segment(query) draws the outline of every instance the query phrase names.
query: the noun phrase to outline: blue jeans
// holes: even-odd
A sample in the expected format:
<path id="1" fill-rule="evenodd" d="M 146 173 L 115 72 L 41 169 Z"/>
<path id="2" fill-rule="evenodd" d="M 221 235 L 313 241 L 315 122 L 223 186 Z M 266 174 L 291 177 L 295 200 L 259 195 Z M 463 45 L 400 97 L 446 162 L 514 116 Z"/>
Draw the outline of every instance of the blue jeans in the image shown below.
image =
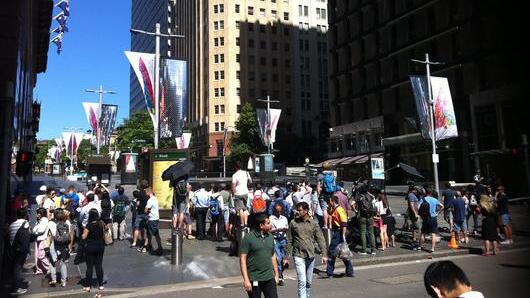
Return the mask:
<path id="1" fill-rule="evenodd" d="M 303 258 L 294 256 L 294 259 L 297 276 L 298 298 L 308 298 L 311 296 L 311 292 L 312 276 L 314 268 L 315 262 L 315 258 Z"/>
<path id="2" fill-rule="evenodd" d="M 327 272 L 327 276 L 333 276 L 335 266 L 335 262 L 336 258 L 335 251 L 339 244 L 343 242 L 342 234 L 340 230 L 332 230 L 332 237 L 328 252 Z M 351 260 L 343 260 L 346 268 L 346 276 L 354 276 L 353 266 Z"/>
<path id="3" fill-rule="evenodd" d="M 279 276 L 281 278 L 283 278 L 283 265 L 282 263 L 285 258 L 286 241 L 285 237 L 284 239 L 275 239 L 274 242 L 274 249 L 276 257 Z"/>

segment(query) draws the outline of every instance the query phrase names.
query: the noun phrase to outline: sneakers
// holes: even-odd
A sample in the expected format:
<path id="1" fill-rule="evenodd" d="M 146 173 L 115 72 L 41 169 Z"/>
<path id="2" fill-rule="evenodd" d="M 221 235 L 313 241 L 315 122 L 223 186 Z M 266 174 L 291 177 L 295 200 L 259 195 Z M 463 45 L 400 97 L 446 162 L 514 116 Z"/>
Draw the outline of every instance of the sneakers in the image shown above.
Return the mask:
<path id="1" fill-rule="evenodd" d="M 138 248 L 137 251 L 143 253 L 147 253 L 147 247 L 140 247 L 142 248 Z"/>
<path id="2" fill-rule="evenodd" d="M 372 250 L 371 255 L 376 255 L 376 253 L 377 252 L 373 251 Z"/>
<path id="3" fill-rule="evenodd" d="M 12 292 L 11 294 L 14 295 L 22 295 L 26 293 L 27 293 L 28 289 L 20 288 L 16 289 L 18 290 Z"/>
<path id="4" fill-rule="evenodd" d="M 508 245 L 513 243 L 509 240 L 503 240 L 505 241 L 501 241 L 500 244 L 503 245 Z"/>
<path id="5" fill-rule="evenodd" d="M 363 251 L 358 253 L 361 255 L 367 255 L 367 252 Z"/>
<path id="6" fill-rule="evenodd" d="M 192 235 L 188 235 L 185 237 L 189 240 L 192 240 L 197 238 Z"/>

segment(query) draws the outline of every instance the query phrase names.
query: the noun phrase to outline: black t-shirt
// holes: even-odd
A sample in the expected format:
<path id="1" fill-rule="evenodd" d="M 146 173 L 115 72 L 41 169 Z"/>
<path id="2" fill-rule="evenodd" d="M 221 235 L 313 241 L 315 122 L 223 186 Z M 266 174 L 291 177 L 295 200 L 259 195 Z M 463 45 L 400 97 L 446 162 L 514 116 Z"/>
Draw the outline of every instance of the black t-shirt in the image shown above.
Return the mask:
<path id="1" fill-rule="evenodd" d="M 145 191 L 141 191 L 140 193 L 140 197 L 138 200 L 137 213 L 140 214 L 145 214 L 145 208 L 147 204 L 148 199 L 149 199 Z"/>
<path id="2" fill-rule="evenodd" d="M 447 190 L 442 191 L 443 202 L 444 206 L 449 206 L 449 203 L 453 201 L 454 200 L 456 196 L 456 192 L 454 190 L 450 189 L 445 189 Z"/>
<path id="3" fill-rule="evenodd" d="M 102 221 L 95 221 L 88 223 L 86 227 L 89 231 L 87 239 L 86 238 L 87 251 L 92 252 L 96 252 L 104 250 L 105 243 L 104 242 L 104 237 L 103 233 L 104 225 Z"/>
<path id="4" fill-rule="evenodd" d="M 507 195 L 503 193 L 498 195 L 497 204 L 498 209 L 500 214 L 509 214 L 508 205 L 508 197 Z"/>

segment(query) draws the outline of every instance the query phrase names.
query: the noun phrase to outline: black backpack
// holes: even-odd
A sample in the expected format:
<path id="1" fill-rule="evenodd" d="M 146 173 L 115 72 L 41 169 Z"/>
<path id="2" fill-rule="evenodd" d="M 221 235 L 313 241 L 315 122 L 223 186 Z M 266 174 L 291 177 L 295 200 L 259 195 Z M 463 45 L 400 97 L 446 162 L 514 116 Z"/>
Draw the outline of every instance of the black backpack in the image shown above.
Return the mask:
<path id="1" fill-rule="evenodd" d="M 186 200 L 187 196 L 187 194 L 186 181 L 178 181 L 174 186 L 174 188 L 173 199 L 175 203 L 178 203 Z"/>
<path id="2" fill-rule="evenodd" d="M 111 211 L 112 207 L 111 208 L 111 203 L 110 199 L 103 199 L 101 202 L 101 208 L 102 210 L 101 215 L 101 219 L 110 219 L 111 215 Z"/>
<path id="3" fill-rule="evenodd" d="M 31 233 L 29 229 L 24 227 L 27 223 L 28 222 L 24 222 L 18 230 L 16 234 L 13 242 L 11 246 L 11 257 L 25 253 L 28 253 L 30 249 L 30 245 Z"/>
<path id="4" fill-rule="evenodd" d="M 63 245 L 68 243 L 70 239 L 70 237 L 69 226 L 64 222 L 58 222 L 56 225 L 56 234 L 54 237 L 54 243 L 57 245 Z"/>
<path id="5" fill-rule="evenodd" d="M 361 215 L 362 216 L 368 218 L 375 216 L 376 212 L 376 211 L 375 207 L 373 203 L 374 197 L 369 194 L 364 194 L 360 196 L 359 204 L 359 208 Z"/>
<path id="6" fill-rule="evenodd" d="M 418 211 L 418 213 L 422 219 L 423 220 L 425 220 L 429 218 L 430 216 L 430 205 L 427 200 L 426 200 L 423 198 L 419 208 Z"/>

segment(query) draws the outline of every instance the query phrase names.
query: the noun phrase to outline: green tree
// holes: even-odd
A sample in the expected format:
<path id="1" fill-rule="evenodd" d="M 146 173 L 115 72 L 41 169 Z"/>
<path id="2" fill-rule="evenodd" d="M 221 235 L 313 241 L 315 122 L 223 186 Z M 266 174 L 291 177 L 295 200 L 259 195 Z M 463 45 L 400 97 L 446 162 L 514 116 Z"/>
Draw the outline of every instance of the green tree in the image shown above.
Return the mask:
<path id="1" fill-rule="evenodd" d="M 96 146 L 92 145 L 89 139 L 83 139 L 80 144 L 77 151 L 78 164 L 78 168 L 83 170 L 86 169 L 86 165 L 87 159 L 88 156 L 96 152 Z"/>
<path id="2" fill-rule="evenodd" d="M 117 142 L 116 147 L 123 151 L 130 150 L 133 152 L 139 152 L 142 147 L 154 147 L 153 138 L 154 135 L 152 121 L 147 111 L 143 112 L 137 112 L 131 115 L 130 119 L 125 119 L 122 125 L 117 128 L 118 132 Z"/>
<path id="3" fill-rule="evenodd" d="M 48 141 L 47 143 L 43 143 L 37 144 L 35 151 L 35 166 L 39 168 L 44 168 L 45 162 L 46 158 L 47 160 L 48 149 L 54 146 L 56 142 L 52 141 Z"/>
<path id="4" fill-rule="evenodd" d="M 259 128 L 255 108 L 249 103 L 243 104 L 243 106 L 238 119 L 235 124 L 237 132 L 236 132 L 231 141 L 230 148 L 231 153 L 229 158 L 231 162 L 240 162 L 245 163 L 251 155 L 262 153 L 266 149 L 261 140 L 259 134 Z"/>

